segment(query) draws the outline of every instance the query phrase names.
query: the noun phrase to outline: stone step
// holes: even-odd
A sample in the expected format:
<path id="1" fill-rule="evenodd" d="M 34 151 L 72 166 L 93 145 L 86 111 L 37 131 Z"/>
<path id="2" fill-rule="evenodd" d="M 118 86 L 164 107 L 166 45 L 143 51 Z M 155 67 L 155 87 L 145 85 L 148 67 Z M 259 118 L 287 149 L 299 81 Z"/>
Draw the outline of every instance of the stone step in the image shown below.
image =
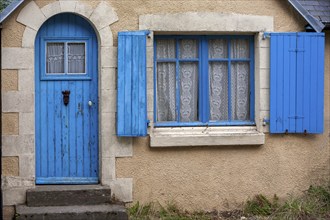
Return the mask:
<path id="1" fill-rule="evenodd" d="M 111 191 L 109 187 L 102 186 L 98 185 L 47 185 L 43 186 L 38 186 L 33 189 L 27 190 L 26 196 L 27 200 L 27 206 L 31 207 L 46 206 L 64 206 L 87 205 L 95 205 L 109 203 L 111 202 Z"/>
<path id="2" fill-rule="evenodd" d="M 120 205 L 108 204 L 103 205 L 99 205 L 77 206 L 58 206 L 36 207 L 30 207 L 23 205 L 16 206 L 16 219 L 19 220 L 40 220 L 38 219 L 47 220 L 100 220 L 128 220 L 128 216 L 125 207 Z"/>

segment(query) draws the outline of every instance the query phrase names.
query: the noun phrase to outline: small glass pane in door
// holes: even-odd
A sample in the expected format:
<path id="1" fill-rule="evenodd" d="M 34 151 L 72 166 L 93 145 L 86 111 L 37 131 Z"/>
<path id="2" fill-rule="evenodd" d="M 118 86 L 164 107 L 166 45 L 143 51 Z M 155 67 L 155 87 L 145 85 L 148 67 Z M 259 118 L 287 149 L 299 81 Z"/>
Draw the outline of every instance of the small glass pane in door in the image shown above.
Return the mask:
<path id="1" fill-rule="evenodd" d="M 77 73 L 79 74 L 86 73 L 86 69 L 85 52 L 85 43 L 68 43 L 68 67 L 68 73 Z"/>
<path id="2" fill-rule="evenodd" d="M 46 73 L 49 74 L 63 74 L 64 72 L 64 48 L 65 44 L 63 43 L 47 43 L 46 52 Z"/>

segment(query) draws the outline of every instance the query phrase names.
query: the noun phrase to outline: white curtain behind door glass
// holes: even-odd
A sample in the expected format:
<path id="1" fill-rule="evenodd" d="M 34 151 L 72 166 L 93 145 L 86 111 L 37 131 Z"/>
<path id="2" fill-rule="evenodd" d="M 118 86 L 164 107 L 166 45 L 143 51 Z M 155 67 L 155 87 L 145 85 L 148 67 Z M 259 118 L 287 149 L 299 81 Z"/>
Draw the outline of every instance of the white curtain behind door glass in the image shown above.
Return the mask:
<path id="1" fill-rule="evenodd" d="M 85 73 L 85 43 L 68 43 L 68 73 Z"/>
<path id="2" fill-rule="evenodd" d="M 64 43 L 47 43 L 46 56 L 46 73 L 64 73 Z"/>

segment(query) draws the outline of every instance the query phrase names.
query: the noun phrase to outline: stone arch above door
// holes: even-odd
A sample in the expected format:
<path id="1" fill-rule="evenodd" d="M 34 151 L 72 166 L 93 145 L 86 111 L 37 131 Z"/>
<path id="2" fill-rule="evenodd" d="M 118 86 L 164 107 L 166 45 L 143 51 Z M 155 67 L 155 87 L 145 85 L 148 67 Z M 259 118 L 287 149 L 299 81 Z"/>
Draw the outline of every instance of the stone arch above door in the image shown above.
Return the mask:
<path id="1" fill-rule="evenodd" d="M 102 1 L 94 8 L 90 5 L 79 2 L 79 4 L 75 1 L 61 0 L 63 1 L 57 1 L 40 8 L 38 6 L 33 0 L 25 6 L 20 12 L 16 21 L 26 26 L 25 30 L 23 34 L 22 43 L 23 48 L 34 48 L 34 40 L 38 30 L 45 21 L 49 18 L 55 15 L 60 13 L 69 12 L 77 14 L 83 17 L 91 23 L 95 30 L 98 35 L 101 47 L 106 47 L 113 46 L 113 39 L 111 30 L 109 26 L 118 20 L 118 16 L 112 7 L 106 2 Z"/>

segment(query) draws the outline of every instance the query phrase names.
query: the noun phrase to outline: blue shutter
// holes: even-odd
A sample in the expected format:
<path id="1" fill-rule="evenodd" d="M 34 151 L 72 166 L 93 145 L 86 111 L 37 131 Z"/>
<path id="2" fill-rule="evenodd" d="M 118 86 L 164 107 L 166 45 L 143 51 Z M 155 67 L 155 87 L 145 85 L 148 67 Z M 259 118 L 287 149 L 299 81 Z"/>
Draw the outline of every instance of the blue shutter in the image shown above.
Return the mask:
<path id="1" fill-rule="evenodd" d="M 323 87 L 324 79 L 324 34 L 314 33 L 271 33 L 270 48 L 271 49 L 270 58 L 270 133 L 323 133 L 323 103 L 324 91 Z"/>
<path id="2" fill-rule="evenodd" d="M 127 136 L 134 137 L 147 135 L 147 106 L 146 83 L 146 39 L 147 31 L 139 31 L 135 32 L 118 32 L 118 75 L 117 108 L 117 136 Z"/>
<path id="3" fill-rule="evenodd" d="M 295 82 L 296 62 L 295 58 L 296 40 L 296 33 L 272 33 L 270 44 L 271 49 L 270 58 L 271 62 L 270 77 L 270 132 L 274 133 L 295 132 L 295 119 L 291 117 L 295 115 Z"/>
<path id="4" fill-rule="evenodd" d="M 324 113 L 324 54 L 325 42 L 324 33 L 297 33 L 297 44 L 298 48 L 297 57 L 297 98 L 296 102 L 297 106 L 297 116 L 296 133 L 323 133 Z"/>

